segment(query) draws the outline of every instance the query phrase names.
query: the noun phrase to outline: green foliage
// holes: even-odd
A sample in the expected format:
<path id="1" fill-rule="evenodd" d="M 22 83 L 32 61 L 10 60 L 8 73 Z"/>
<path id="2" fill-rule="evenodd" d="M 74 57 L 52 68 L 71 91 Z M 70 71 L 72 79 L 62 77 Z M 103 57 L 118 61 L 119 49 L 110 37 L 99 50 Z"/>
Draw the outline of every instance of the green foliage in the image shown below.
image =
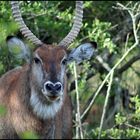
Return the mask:
<path id="1" fill-rule="evenodd" d="M 115 116 L 115 123 L 113 127 L 109 129 L 103 130 L 101 134 L 101 138 L 105 138 L 106 139 L 110 138 L 117 139 L 139 139 L 140 137 L 140 130 L 139 126 L 140 122 L 140 112 L 139 114 L 140 106 L 140 98 L 137 96 L 130 99 L 135 103 L 135 109 L 136 109 L 134 113 L 131 113 L 127 115 L 126 113 L 125 115 L 123 111 L 122 113 L 118 112 Z M 92 129 L 91 132 L 92 138 L 97 138 L 98 136 L 99 130 L 98 126 L 96 129 Z"/>
<path id="2" fill-rule="evenodd" d="M 95 19 L 92 24 L 93 25 L 89 27 L 88 23 L 85 23 L 84 28 L 87 32 L 88 35 L 86 36 L 90 39 L 88 40 L 93 40 L 97 42 L 98 42 L 99 50 L 100 51 L 101 51 L 105 48 L 108 48 L 110 52 L 114 52 L 115 50 L 116 45 L 112 42 L 110 33 L 108 31 L 110 27 L 111 29 L 111 23 L 107 22 L 103 22 L 98 19 Z"/>
<path id="3" fill-rule="evenodd" d="M 6 107 L 2 105 L 0 105 L 0 117 L 4 117 L 6 115 L 7 111 Z"/>
<path id="4" fill-rule="evenodd" d="M 133 115 L 132 113 L 133 119 L 135 122 L 139 122 L 140 124 L 140 98 L 137 94 L 135 97 L 131 98 L 131 101 L 135 103 L 135 113 Z"/>
<path id="5" fill-rule="evenodd" d="M 126 117 L 125 117 L 121 115 L 120 114 L 119 112 L 117 115 L 116 113 L 116 125 L 118 125 L 122 124 L 126 121 Z"/>
<path id="6" fill-rule="evenodd" d="M 35 133 L 31 131 L 26 131 L 20 135 L 20 138 L 23 139 L 39 139 L 38 135 Z"/>

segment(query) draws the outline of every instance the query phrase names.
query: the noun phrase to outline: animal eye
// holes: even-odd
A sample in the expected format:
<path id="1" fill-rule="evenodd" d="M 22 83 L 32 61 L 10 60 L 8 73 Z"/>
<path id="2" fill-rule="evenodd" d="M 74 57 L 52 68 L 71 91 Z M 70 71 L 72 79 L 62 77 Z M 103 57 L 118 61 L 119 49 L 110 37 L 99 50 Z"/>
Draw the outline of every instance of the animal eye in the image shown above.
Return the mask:
<path id="1" fill-rule="evenodd" d="M 35 57 L 34 60 L 34 61 L 36 64 L 40 63 L 40 60 L 39 59 Z"/>
<path id="2" fill-rule="evenodd" d="M 66 65 L 67 61 L 67 59 L 63 59 L 61 63 L 64 65 Z"/>

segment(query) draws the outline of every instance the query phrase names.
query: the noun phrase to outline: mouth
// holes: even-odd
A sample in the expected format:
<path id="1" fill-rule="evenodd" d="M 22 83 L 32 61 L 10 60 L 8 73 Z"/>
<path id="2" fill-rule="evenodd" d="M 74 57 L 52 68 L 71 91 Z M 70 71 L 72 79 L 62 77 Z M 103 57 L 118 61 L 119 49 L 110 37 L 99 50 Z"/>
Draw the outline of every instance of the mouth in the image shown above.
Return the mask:
<path id="1" fill-rule="evenodd" d="M 61 96 L 62 95 L 54 95 L 51 93 L 44 92 L 44 90 L 42 90 L 42 92 L 45 97 L 48 101 L 53 102 L 59 100 L 60 100 Z"/>
<path id="2" fill-rule="evenodd" d="M 55 101 L 60 99 L 60 96 L 46 96 L 47 98 L 48 99 L 52 101 Z"/>
<path id="3" fill-rule="evenodd" d="M 44 95 L 47 100 L 51 102 L 52 102 L 60 100 L 60 96 L 48 95 Z"/>

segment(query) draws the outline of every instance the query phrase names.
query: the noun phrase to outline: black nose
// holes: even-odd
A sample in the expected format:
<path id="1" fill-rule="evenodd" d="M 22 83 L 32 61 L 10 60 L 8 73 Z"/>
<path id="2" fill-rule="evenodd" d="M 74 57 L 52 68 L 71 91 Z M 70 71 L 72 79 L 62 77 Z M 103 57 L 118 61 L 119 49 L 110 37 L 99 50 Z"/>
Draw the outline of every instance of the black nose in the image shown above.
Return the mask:
<path id="1" fill-rule="evenodd" d="M 61 83 L 57 83 L 55 84 L 48 82 L 50 83 L 45 83 L 45 86 L 46 90 L 52 93 L 56 93 L 60 92 L 62 87 Z"/>

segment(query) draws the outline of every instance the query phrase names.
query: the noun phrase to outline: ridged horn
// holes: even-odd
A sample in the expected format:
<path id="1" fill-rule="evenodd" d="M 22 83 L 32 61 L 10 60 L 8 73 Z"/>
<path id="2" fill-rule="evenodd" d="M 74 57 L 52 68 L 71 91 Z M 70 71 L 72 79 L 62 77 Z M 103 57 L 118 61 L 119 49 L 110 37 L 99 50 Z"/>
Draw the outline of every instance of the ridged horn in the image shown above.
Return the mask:
<path id="1" fill-rule="evenodd" d="M 74 21 L 73 25 L 70 31 L 67 35 L 58 45 L 64 47 L 68 47 L 73 41 L 77 36 L 79 32 L 82 25 L 83 13 L 83 1 L 76 1 L 76 7 Z"/>
<path id="2" fill-rule="evenodd" d="M 24 22 L 22 17 L 21 14 L 21 13 L 19 9 L 19 2 L 17 1 L 11 1 L 12 10 L 13 16 L 15 20 L 19 25 L 21 33 L 25 36 L 23 37 L 25 37 L 29 40 L 36 45 L 40 45 L 43 44 L 29 29 Z"/>

